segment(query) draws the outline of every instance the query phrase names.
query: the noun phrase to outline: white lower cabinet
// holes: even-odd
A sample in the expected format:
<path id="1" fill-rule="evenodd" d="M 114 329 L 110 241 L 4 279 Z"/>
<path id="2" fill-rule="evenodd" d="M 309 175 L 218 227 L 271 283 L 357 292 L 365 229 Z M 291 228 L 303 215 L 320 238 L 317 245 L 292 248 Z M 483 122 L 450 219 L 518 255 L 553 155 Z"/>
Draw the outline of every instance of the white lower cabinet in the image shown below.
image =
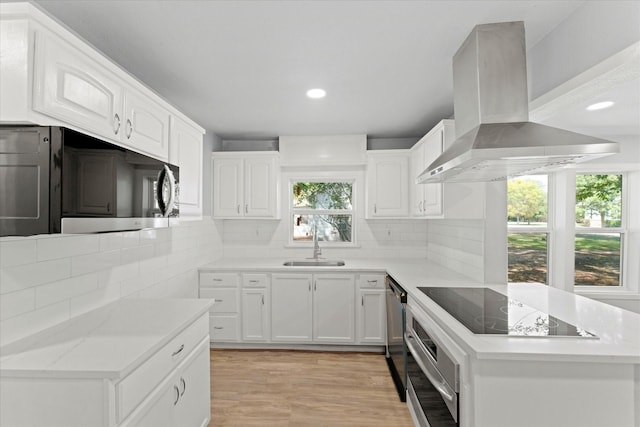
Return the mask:
<path id="1" fill-rule="evenodd" d="M 92 327 L 82 329 L 77 322 L 70 326 L 66 335 L 53 333 L 49 336 L 51 348 L 66 348 L 68 352 L 59 353 L 55 363 L 44 359 L 38 371 L 4 377 L 0 383 L 0 426 L 59 426 L 72 427 L 101 426 L 107 427 L 168 426 L 201 427 L 208 424 L 210 417 L 210 369 L 208 316 L 205 312 L 189 322 L 161 319 L 165 322 L 156 330 L 152 321 L 136 318 L 141 313 L 156 318 L 164 314 L 174 320 L 176 311 L 189 313 L 194 304 L 186 300 L 180 300 L 178 309 L 165 302 L 159 302 L 163 307 L 151 310 L 147 308 L 155 302 L 124 302 L 114 309 L 108 307 L 96 315 L 90 314 L 83 320 Z M 77 368 L 64 362 L 65 357 L 84 358 Z M 135 360 L 134 364 L 124 367 L 118 361 L 125 359 Z M 181 331 L 165 338 L 165 331 L 174 330 Z M 150 340 L 170 338 L 164 345 Z M 147 355 L 147 350 L 161 344 L 159 349 Z M 47 353 L 36 347 L 32 352 Z M 188 315 L 180 315 L 180 319 L 189 319 Z M 203 305 L 199 304 L 198 310 L 201 314 Z M 69 342 L 77 343 L 75 347 L 70 347 Z M 58 370 L 56 363 L 64 368 Z"/>
<path id="2" fill-rule="evenodd" d="M 309 274 L 273 274 L 271 288 L 271 339 L 275 342 L 312 342 L 312 311 L 313 303 L 312 284 L 313 276 Z"/>
<path id="3" fill-rule="evenodd" d="M 267 274 L 242 274 L 242 337 L 243 341 L 268 341 L 270 337 L 270 324 L 269 307 L 270 305 L 269 278 Z"/>
<path id="4" fill-rule="evenodd" d="M 362 274 L 357 277 L 356 306 L 357 334 L 356 339 L 358 344 L 385 344 L 386 340 L 386 318 L 385 275 L 376 274 Z"/>
<path id="5" fill-rule="evenodd" d="M 239 275 L 235 273 L 223 273 L 201 272 L 199 278 L 199 298 L 214 299 L 215 303 L 210 309 L 209 314 L 210 336 L 211 342 L 239 342 L 241 337 L 240 330 L 240 316 L 239 318 L 240 302 Z"/>
<path id="6" fill-rule="evenodd" d="M 350 274 L 273 274 L 271 301 L 272 299 L 271 322 L 272 332 L 271 337 L 273 342 L 308 342 L 331 343 L 335 344 L 344 343 L 350 344 L 355 342 L 354 276 Z"/>
<path id="7" fill-rule="evenodd" d="M 210 310 L 210 334 L 212 343 L 254 343 L 364 345 L 384 345 L 386 340 L 385 275 L 379 273 L 323 272 L 285 273 L 223 272 L 202 270 L 200 274 L 200 298 L 213 298 L 217 301 Z"/>
<path id="8" fill-rule="evenodd" d="M 316 274 L 313 279 L 313 342 L 342 343 L 355 343 L 355 309 L 354 276 L 350 274 Z"/>
<path id="9" fill-rule="evenodd" d="M 205 426 L 209 420 L 210 388 L 209 375 L 210 367 L 209 346 L 207 342 L 202 342 L 200 346 L 177 368 L 175 372 L 166 379 L 148 399 L 150 404 L 138 411 L 139 419 L 136 414 L 123 426 L 153 427 L 192 426 Z"/>

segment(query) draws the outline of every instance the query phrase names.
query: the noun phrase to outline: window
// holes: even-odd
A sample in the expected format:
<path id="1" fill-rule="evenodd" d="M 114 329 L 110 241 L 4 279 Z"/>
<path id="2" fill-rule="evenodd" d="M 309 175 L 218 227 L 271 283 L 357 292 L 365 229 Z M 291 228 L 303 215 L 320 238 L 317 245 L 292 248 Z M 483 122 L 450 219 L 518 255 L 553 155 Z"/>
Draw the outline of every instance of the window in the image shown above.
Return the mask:
<path id="1" fill-rule="evenodd" d="M 547 283 L 548 273 L 548 240 L 549 232 L 547 219 L 548 191 L 548 175 L 528 175 L 509 179 L 507 183 L 508 248 L 508 282 L 534 282 Z"/>
<path id="2" fill-rule="evenodd" d="M 353 220 L 353 181 L 291 181 L 291 239 L 292 243 L 312 242 L 313 232 L 316 228 L 319 241 L 331 242 L 338 245 L 354 244 Z"/>
<path id="3" fill-rule="evenodd" d="M 624 238 L 625 233 L 623 213 L 623 176 L 619 174 L 577 174 L 576 179 L 576 195 L 575 216 L 576 220 L 575 249 L 575 286 L 621 286 L 622 281 L 621 272 Z"/>

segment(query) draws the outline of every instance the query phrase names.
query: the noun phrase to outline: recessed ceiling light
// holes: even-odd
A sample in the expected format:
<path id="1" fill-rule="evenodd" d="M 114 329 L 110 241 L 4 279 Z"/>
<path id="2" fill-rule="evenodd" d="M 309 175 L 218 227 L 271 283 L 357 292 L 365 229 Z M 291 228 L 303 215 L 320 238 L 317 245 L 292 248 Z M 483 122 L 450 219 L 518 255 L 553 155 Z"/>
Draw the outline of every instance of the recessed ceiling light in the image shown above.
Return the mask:
<path id="1" fill-rule="evenodd" d="M 315 98 L 313 99 L 321 98 L 325 97 L 326 93 L 326 91 L 322 89 L 318 88 L 314 88 L 307 91 L 306 95 L 310 98 Z"/>
<path id="2" fill-rule="evenodd" d="M 593 104 L 588 106 L 586 109 L 590 111 L 598 110 L 608 108 L 610 107 L 615 103 L 611 101 L 606 101 L 604 102 L 595 103 Z"/>

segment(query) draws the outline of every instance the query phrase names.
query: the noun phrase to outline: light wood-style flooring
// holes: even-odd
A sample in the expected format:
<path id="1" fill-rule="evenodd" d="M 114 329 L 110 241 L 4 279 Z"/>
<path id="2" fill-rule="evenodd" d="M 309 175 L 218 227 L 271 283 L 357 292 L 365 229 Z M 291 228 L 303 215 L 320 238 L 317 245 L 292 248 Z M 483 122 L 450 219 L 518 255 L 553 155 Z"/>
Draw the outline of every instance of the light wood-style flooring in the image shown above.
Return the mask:
<path id="1" fill-rule="evenodd" d="M 352 427 L 371 426 L 413 427 L 413 423 L 407 408 L 399 399 L 388 371 L 384 355 L 368 353 L 324 352 L 273 350 L 217 350 L 211 350 L 211 426 L 347 426 Z"/>

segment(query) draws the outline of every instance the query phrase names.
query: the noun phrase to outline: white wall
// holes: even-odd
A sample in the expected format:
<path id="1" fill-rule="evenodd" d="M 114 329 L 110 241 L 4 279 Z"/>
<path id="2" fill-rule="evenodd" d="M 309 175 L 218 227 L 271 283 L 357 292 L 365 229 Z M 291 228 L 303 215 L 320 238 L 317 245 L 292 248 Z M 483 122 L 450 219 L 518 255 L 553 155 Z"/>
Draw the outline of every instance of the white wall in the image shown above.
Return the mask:
<path id="1" fill-rule="evenodd" d="M 0 239 L 0 346 L 34 333 L 122 298 L 197 297 L 197 267 L 222 255 L 221 238 L 211 218 L 200 221 L 184 222 L 179 226 L 171 228 L 86 235 L 44 235 L 28 237 L 4 237 Z"/>
<path id="2" fill-rule="evenodd" d="M 484 277 L 484 231 L 485 227 L 484 220 L 460 220 L 435 219 L 429 221 L 427 236 L 428 243 L 427 250 L 427 258 L 432 261 L 473 279 L 477 280 Z"/>

